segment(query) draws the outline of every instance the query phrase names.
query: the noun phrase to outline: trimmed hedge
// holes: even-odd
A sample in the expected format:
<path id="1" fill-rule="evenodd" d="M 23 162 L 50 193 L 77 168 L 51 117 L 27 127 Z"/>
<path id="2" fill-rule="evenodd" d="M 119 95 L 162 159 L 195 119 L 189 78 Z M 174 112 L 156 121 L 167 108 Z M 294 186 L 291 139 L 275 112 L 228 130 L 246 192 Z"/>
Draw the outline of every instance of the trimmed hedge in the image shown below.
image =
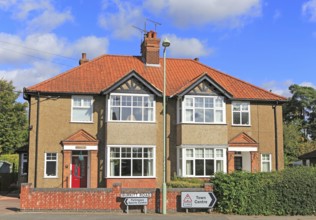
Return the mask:
<path id="1" fill-rule="evenodd" d="M 176 177 L 171 181 L 167 183 L 167 187 L 170 188 L 202 188 L 204 185 L 205 181 L 203 180 L 198 179 L 182 178 Z"/>
<path id="2" fill-rule="evenodd" d="M 214 187 L 214 192 L 217 198 L 216 208 L 219 212 L 226 213 L 230 213 L 244 215 L 315 215 L 316 209 L 316 167 L 292 167 L 279 172 L 265 173 L 258 173 L 236 172 L 229 174 L 218 173 L 212 180 Z"/>

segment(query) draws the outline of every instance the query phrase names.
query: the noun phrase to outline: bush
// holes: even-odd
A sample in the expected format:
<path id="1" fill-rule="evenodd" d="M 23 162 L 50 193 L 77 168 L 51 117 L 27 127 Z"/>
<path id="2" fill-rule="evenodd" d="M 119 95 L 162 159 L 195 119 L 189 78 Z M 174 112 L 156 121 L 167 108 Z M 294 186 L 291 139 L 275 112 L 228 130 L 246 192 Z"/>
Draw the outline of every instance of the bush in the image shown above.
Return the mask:
<path id="1" fill-rule="evenodd" d="M 200 188 L 204 186 L 205 181 L 200 179 L 195 179 L 183 178 L 175 177 L 173 180 L 167 183 L 167 187 L 170 188 Z"/>
<path id="2" fill-rule="evenodd" d="M 258 173 L 236 172 L 228 175 L 222 173 L 216 174 L 212 181 L 214 185 L 214 192 L 217 198 L 216 210 L 225 213 L 231 213 L 245 215 L 310 215 L 315 214 L 316 208 L 316 167 L 296 167 L 294 168 L 289 168 L 281 172 L 263 173 Z"/>

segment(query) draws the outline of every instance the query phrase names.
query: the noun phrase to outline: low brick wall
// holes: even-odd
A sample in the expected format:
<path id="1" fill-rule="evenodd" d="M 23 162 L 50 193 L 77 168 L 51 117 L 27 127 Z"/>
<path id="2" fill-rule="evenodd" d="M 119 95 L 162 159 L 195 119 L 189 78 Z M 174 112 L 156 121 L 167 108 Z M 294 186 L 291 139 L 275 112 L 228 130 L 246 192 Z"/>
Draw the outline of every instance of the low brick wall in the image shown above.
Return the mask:
<path id="1" fill-rule="evenodd" d="M 21 184 L 20 203 L 20 207 L 21 211 L 39 211 L 43 210 L 78 211 L 122 211 L 126 209 L 124 202 L 124 198 L 121 198 L 121 194 L 136 193 L 149 193 L 153 196 L 148 199 L 147 212 L 161 212 L 162 197 L 161 190 L 157 188 L 149 188 L 145 189 L 133 188 L 121 188 L 121 184 L 113 184 L 113 188 L 70 189 L 68 188 L 32 188 L 30 184 Z M 168 189 L 167 196 L 167 207 L 168 211 L 175 211 L 180 212 L 185 210 L 181 209 L 181 191 L 195 192 L 202 191 L 212 191 L 212 185 L 206 184 L 204 188 L 194 188 Z M 130 205 L 129 210 L 134 209 L 140 209 L 143 207 L 131 206 Z"/>

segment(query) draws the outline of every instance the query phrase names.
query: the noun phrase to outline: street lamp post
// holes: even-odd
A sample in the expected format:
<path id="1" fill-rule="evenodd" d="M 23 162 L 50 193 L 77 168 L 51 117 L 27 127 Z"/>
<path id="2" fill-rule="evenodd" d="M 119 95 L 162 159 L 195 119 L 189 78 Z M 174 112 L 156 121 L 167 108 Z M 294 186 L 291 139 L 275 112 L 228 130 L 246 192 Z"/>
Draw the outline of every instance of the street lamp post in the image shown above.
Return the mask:
<path id="1" fill-rule="evenodd" d="M 166 105 L 167 107 L 166 102 L 166 48 L 170 46 L 170 42 L 166 37 L 162 43 L 163 48 L 164 46 L 163 55 L 164 62 L 163 83 L 163 176 L 162 195 L 162 214 L 166 214 L 167 212 L 166 206 L 167 200 L 167 195 L 166 176 Z"/>

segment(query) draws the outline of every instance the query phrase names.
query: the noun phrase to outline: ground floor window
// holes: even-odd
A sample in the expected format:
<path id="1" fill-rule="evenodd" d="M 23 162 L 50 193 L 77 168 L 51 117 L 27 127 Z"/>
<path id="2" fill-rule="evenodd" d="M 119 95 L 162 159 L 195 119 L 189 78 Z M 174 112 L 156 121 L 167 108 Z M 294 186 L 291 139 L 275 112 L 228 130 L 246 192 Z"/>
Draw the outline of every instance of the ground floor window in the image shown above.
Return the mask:
<path id="1" fill-rule="evenodd" d="M 226 149 L 222 148 L 206 147 L 184 147 L 182 146 L 178 148 L 178 175 L 185 177 L 208 177 L 213 175 L 217 172 L 226 172 Z"/>
<path id="2" fill-rule="evenodd" d="M 26 153 L 22 153 L 21 156 L 21 175 L 27 175 L 28 171 L 28 154 Z"/>
<path id="3" fill-rule="evenodd" d="M 57 153 L 45 153 L 45 172 L 44 176 L 48 178 L 58 177 L 57 176 Z"/>
<path id="4" fill-rule="evenodd" d="M 111 177 L 155 177 L 155 147 L 141 146 L 110 146 L 108 149 L 108 176 Z"/>
<path id="5" fill-rule="evenodd" d="M 270 172 L 272 170 L 271 161 L 271 154 L 261 154 L 261 171 L 264 172 Z"/>

